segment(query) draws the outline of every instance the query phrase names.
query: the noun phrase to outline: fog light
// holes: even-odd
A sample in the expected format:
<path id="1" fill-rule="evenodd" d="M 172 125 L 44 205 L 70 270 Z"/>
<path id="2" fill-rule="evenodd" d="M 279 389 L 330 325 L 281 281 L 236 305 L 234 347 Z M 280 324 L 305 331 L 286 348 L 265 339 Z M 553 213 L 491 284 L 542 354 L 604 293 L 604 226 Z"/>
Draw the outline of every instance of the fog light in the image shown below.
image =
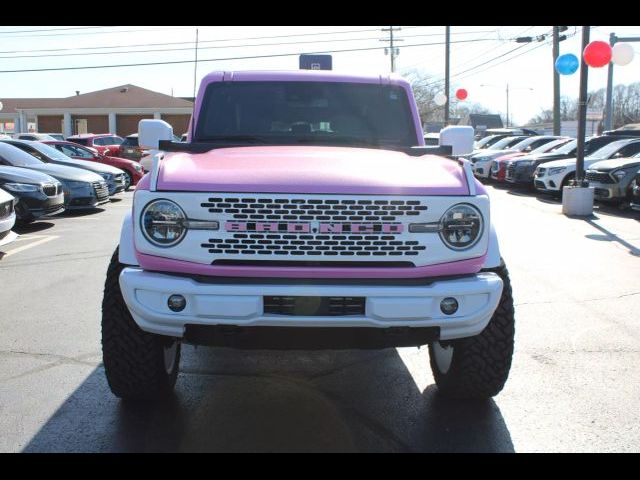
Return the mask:
<path id="1" fill-rule="evenodd" d="M 442 312 L 447 315 L 451 315 L 455 313 L 458 309 L 458 302 L 455 298 L 451 297 L 447 297 L 441 301 L 440 306 Z"/>
<path id="2" fill-rule="evenodd" d="M 181 295 L 174 294 L 169 297 L 168 301 L 168 305 L 169 309 L 175 312 L 179 312 L 183 310 L 186 306 L 186 299 Z"/>

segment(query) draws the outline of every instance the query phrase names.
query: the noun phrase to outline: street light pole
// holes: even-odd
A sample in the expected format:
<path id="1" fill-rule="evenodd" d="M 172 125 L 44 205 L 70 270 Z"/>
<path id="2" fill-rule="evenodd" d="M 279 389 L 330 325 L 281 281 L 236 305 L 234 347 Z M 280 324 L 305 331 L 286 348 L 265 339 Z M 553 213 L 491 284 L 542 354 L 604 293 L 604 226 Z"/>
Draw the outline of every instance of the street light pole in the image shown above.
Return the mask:
<path id="1" fill-rule="evenodd" d="M 576 162 L 576 176 L 575 174 L 576 185 L 580 187 L 584 186 L 584 151 L 586 128 L 587 95 L 588 81 L 588 64 L 583 60 L 580 64 L 580 82 L 579 91 L 578 114 L 578 124 Z M 581 52 L 583 52 L 589 43 L 590 33 L 590 26 L 583 26 L 582 31 L 582 45 Z"/>
<path id="2" fill-rule="evenodd" d="M 445 95 L 446 99 L 444 117 L 444 122 L 445 126 L 448 126 L 450 117 L 450 102 L 449 98 L 450 96 L 449 92 L 450 88 L 450 26 L 446 26 L 445 29 Z"/>
<path id="3" fill-rule="evenodd" d="M 509 85 L 507 82 L 506 87 L 506 125 L 507 129 L 510 125 L 509 118 Z"/>

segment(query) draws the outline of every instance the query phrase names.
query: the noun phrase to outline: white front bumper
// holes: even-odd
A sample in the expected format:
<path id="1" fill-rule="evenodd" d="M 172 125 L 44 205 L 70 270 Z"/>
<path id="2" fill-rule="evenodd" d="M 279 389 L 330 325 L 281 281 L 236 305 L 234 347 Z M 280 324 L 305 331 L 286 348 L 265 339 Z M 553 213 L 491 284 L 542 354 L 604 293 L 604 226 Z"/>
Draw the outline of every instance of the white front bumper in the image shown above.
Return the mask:
<path id="1" fill-rule="evenodd" d="M 6 232 L 14 226 L 16 218 L 15 213 L 12 213 L 10 216 L 4 219 L 0 220 L 0 233 Z M 16 239 L 18 235 L 14 232 L 10 231 L 7 235 L 0 240 L 0 246 L 6 245 Z"/>
<path id="2" fill-rule="evenodd" d="M 503 285 L 501 278 L 493 273 L 481 273 L 460 279 L 440 280 L 427 285 L 397 286 L 371 285 L 313 285 L 292 283 L 283 285 L 255 284 L 221 284 L 200 283 L 190 278 L 150 272 L 134 267 L 126 267 L 120 275 L 120 285 L 124 299 L 135 321 L 141 329 L 157 334 L 182 337 L 186 324 L 197 325 L 274 326 L 297 327 L 441 327 L 441 339 L 469 337 L 480 333 L 487 325 L 499 303 Z M 364 316 L 296 316 L 263 314 L 263 296 L 366 297 Z M 458 311 L 452 315 L 445 315 L 440 310 L 440 301 L 446 297 L 455 297 L 460 305 Z M 180 294 L 186 298 L 186 308 L 178 313 L 171 311 L 166 304 L 171 294 Z"/>
<path id="3" fill-rule="evenodd" d="M 483 178 L 489 178 L 491 171 L 492 161 L 488 161 L 486 162 L 478 162 L 473 165 L 473 172 L 476 177 Z"/>

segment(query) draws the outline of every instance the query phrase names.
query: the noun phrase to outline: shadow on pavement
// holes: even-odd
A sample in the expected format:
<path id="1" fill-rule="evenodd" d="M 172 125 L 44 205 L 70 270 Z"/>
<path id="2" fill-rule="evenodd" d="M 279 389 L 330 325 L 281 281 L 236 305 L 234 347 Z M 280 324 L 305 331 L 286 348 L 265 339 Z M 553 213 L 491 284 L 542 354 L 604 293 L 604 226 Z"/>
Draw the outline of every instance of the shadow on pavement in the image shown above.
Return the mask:
<path id="1" fill-rule="evenodd" d="M 53 227 L 55 224 L 50 222 L 42 221 L 37 221 L 27 224 L 20 224 L 18 223 L 14 226 L 13 231 L 19 234 L 35 233 L 46 230 Z"/>
<path id="2" fill-rule="evenodd" d="M 478 403 L 446 400 L 437 395 L 437 388 L 432 385 L 421 392 L 395 348 L 378 351 L 271 352 L 267 351 L 240 351 L 218 348 L 184 347 L 185 355 L 174 396 L 153 406 L 131 404 L 119 400 L 110 393 L 102 366 L 95 369 L 43 426 L 25 448 L 26 452 L 64 451 L 115 452 L 144 451 L 231 451 L 235 452 L 290 451 L 430 451 L 514 452 L 510 434 L 498 407 L 493 401 Z"/>
<path id="3" fill-rule="evenodd" d="M 584 218 L 583 220 L 590 225 L 602 233 L 603 234 L 588 234 L 584 237 L 594 240 L 601 241 L 614 241 L 618 243 L 627 249 L 631 255 L 640 256 L 640 248 L 639 248 L 616 235 L 602 226 L 598 224 L 593 220 L 598 218 L 594 216 L 590 218 Z"/>
<path id="4" fill-rule="evenodd" d="M 59 218 L 72 217 L 80 217 L 94 214 L 103 212 L 106 210 L 103 208 L 91 208 L 93 209 L 71 210 L 67 210 L 55 216 Z"/>

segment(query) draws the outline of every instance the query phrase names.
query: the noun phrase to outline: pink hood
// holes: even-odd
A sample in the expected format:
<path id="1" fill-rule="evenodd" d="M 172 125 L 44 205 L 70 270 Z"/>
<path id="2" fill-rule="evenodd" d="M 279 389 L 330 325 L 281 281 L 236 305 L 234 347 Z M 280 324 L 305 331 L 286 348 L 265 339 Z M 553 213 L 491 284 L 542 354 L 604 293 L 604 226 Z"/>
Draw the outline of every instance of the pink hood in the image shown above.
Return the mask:
<path id="1" fill-rule="evenodd" d="M 432 155 L 413 157 L 401 152 L 385 150 L 358 148 L 308 146 L 252 146 L 216 149 L 200 154 L 178 152 L 167 154 L 161 165 L 157 183 L 158 190 L 178 191 L 304 193 L 333 194 L 459 195 L 468 195 L 468 189 L 462 169 L 455 161 Z"/>

